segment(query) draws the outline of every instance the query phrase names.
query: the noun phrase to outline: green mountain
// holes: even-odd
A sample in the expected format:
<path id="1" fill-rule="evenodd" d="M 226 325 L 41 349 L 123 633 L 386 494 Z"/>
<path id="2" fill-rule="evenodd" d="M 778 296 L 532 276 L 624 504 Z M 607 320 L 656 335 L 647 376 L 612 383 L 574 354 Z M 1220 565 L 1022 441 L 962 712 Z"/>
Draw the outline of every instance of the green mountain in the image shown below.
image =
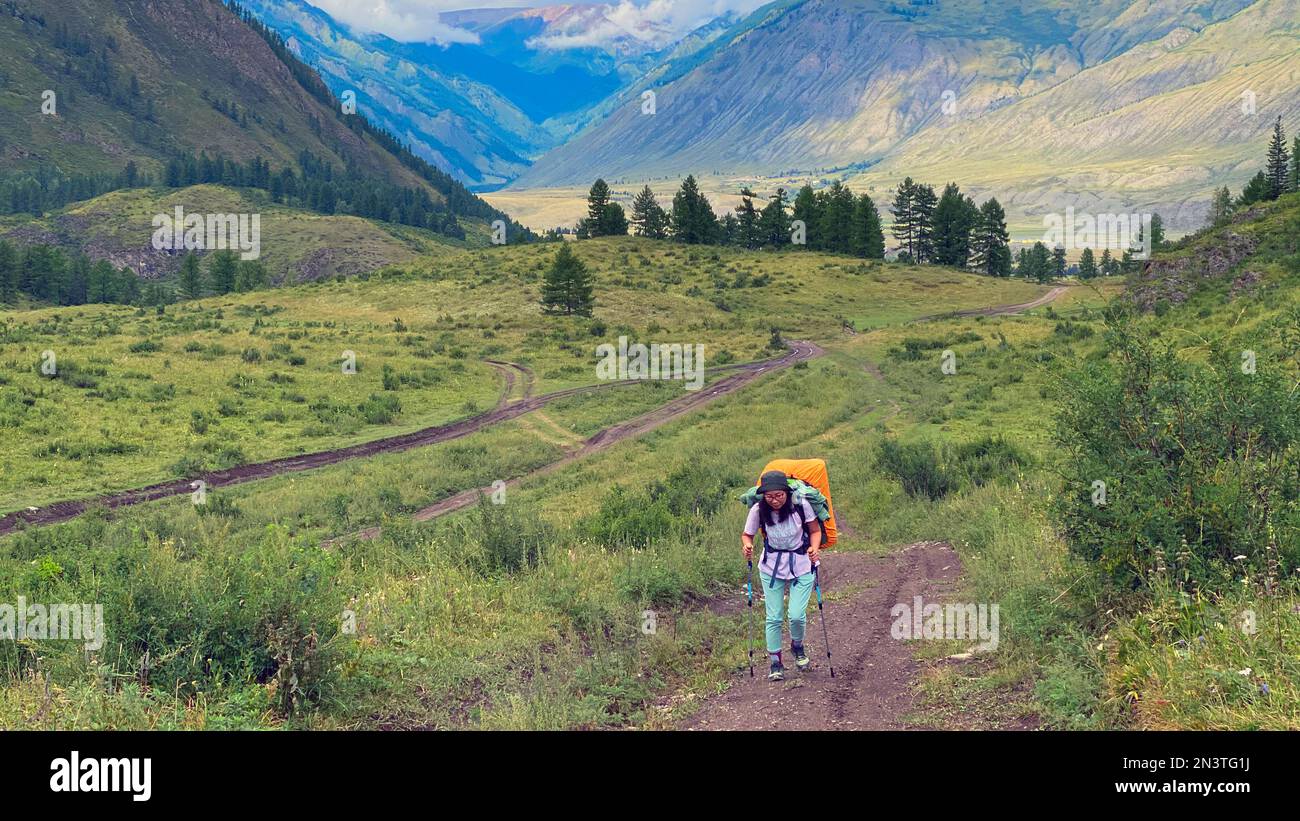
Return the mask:
<path id="1" fill-rule="evenodd" d="M 71 0 L 57 4 L 20 0 L 7 0 L 0 8 L 0 164 L 0 213 L 39 213 L 112 190 L 152 184 L 175 188 L 201 182 L 261 188 L 282 204 L 327 214 L 345 213 L 432 230 L 457 238 L 464 236 L 463 222 L 506 219 L 447 175 L 412 154 L 392 136 L 356 114 L 347 113 L 317 74 L 294 56 L 282 39 L 235 6 L 212 0 L 172 3 L 149 0 Z"/>

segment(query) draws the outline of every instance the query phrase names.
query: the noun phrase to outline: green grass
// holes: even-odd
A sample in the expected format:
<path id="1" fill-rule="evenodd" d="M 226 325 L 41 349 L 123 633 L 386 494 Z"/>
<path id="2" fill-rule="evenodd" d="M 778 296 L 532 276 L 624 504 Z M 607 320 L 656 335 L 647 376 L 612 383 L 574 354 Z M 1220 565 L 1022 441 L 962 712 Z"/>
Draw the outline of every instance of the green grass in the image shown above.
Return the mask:
<path id="1" fill-rule="evenodd" d="M 116 305 L 0 312 L 0 426 L 10 434 L 0 439 L 0 508 L 11 509 L 135 487 L 204 470 L 336 447 L 452 421 L 494 407 L 503 383 L 484 358 L 510 360 L 532 368 L 537 393 L 595 383 L 595 346 L 625 335 L 634 340 L 703 343 L 707 365 L 766 358 L 772 324 L 804 338 L 827 340 L 844 336 L 831 312 L 853 306 L 881 312 L 888 304 L 891 317 L 917 316 L 942 306 L 968 307 L 1036 295 L 1042 288 L 933 269 L 881 266 L 876 276 L 856 274 L 857 263 L 819 254 L 782 255 L 693 249 L 629 238 L 583 243 L 579 250 L 598 278 L 595 320 L 546 318 L 537 303 L 540 276 L 554 251 L 545 246 L 442 252 L 364 279 L 332 280 L 249 294 L 235 294 L 169 306 L 163 314 Z M 583 411 L 570 411 L 571 401 L 553 409 L 583 435 L 661 403 L 674 386 L 656 384 L 582 402 Z M 370 397 L 390 394 L 400 403 L 400 411 L 386 422 L 361 410 Z M 741 269 L 770 276 L 765 287 L 713 287 Z M 36 368 L 45 350 L 54 351 L 62 376 L 47 379 Z M 355 375 L 342 374 L 340 356 L 355 351 L 359 368 Z M 396 390 L 385 389 L 385 367 Z"/>
<path id="2" fill-rule="evenodd" d="M 243 348 L 283 337 L 295 346 L 363 342 L 391 360 L 439 340 L 464 350 L 466 388 L 494 398 L 498 378 L 478 364 L 483 355 L 523 362 L 536 371 L 539 392 L 589 382 L 591 347 L 620 333 L 655 339 L 702 339 L 709 348 L 758 356 L 776 314 L 787 338 L 813 338 L 829 350 L 825 358 L 771 375 L 682 419 L 509 489 L 505 504 L 412 525 L 409 514 L 448 495 L 550 464 L 582 436 L 663 403 L 677 388 L 649 384 L 573 398 L 461 440 L 220 490 L 203 516 L 184 498 L 135 506 L 108 520 L 100 513 L 0 540 L 0 600 L 103 601 L 111 623 L 107 648 L 88 659 L 77 648 L 42 644 L 40 666 L 53 680 L 48 705 L 31 644 L 0 646 L 0 725 L 18 727 L 396 727 L 569 728 L 674 726 L 737 675 L 745 657 L 743 622 L 723 605 L 740 597 L 736 504 L 687 515 L 637 548 L 590 525 L 617 487 L 645 505 L 657 481 L 692 490 L 746 483 L 773 456 L 821 456 L 830 462 L 837 513 L 856 531 L 835 549 L 883 552 L 920 539 L 950 540 L 963 562 L 960 600 L 999 603 L 1002 631 L 998 652 L 963 665 L 938 663 L 953 647 L 918 645 L 926 720 L 935 726 L 1292 728 L 1296 727 L 1294 583 L 1268 596 L 1255 587 L 1187 601 L 1171 590 L 1136 597 L 1111 590 L 1061 540 L 1047 511 L 1058 484 L 1051 432 L 1054 383 L 1101 345 L 1098 297 L 1071 293 L 1068 309 L 1015 317 L 951 319 L 847 334 L 825 318 L 847 306 L 886 321 L 1033 297 L 1041 288 L 882 265 L 883 282 L 851 270 L 858 262 L 816 255 L 766 255 L 684 248 L 629 239 L 582 242 L 577 251 L 597 272 L 599 337 L 586 321 L 541 317 L 530 293 L 551 252 L 545 248 L 506 248 L 431 259 L 398 278 L 326 283 L 182 307 L 178 317 L 240 326 L 184 330 L 125 309 L 53 309 L 5 316 L 29 358 L 52 339 L 87 339 L 117 311 L 121 327 L 94 340 L 116 354 L 104 366 L 117 380 L 117 358 L 153 368 L 191 338 L 240 338 L 223 358 L 187 364 L 197 379 L 207 368 L 270 369 L 242 357 Z M 966 479 L 942 499 L 912 498 L 878 460 L 885 437 L 905 443 L 1006 440 L 1030 457 L 978 486 Z M 1155 332 L 1249 339 L 1295 305 L 1284 242 L 1274 252 L 1278 287 L 1224 306 L 1202 295 L 1147 322 Z M 757 288 L 713 288 L 719 267 L 768 273 L 772 284 Z M 359 438 L 413 422 L 404 387 L 402 418 L 352 432 Z M 1235 630 L 1231 617 L 1248 608 L 1256 612 L 1257 633 Z M 384 528 L 375 540 L 323 542 L 374 525 Z M 914 284 L 903 273 L 936 285 L 904 308 Z M 6 373 L 0 392 L 18 392 L 29 375 Z M 107 467 L 136 454 L 83 456 Z M 141 339 L 159 339 L 162 351 L 129 351 Z M 341 631 L 343 610 L 356 613 L 357 634 Z M 956 374 L 939 369 L 945 349 L 956 354 Z M 656 611 L 657 632 L 641 631 L 646 609 Z M 351 401 L 383 390 L 362 381 Z M 785 280 L 808 283 L 791 300 Z M 355 379 L 381 378 L 369 365 Z M 90 415 L 74 400 L 56 405 Z M 419 402 L 435 408 L 438 389 Z M 146 641 L 151 665 L 140 672 Z M 52 461 L 13 458 L 18 466 Z"/>

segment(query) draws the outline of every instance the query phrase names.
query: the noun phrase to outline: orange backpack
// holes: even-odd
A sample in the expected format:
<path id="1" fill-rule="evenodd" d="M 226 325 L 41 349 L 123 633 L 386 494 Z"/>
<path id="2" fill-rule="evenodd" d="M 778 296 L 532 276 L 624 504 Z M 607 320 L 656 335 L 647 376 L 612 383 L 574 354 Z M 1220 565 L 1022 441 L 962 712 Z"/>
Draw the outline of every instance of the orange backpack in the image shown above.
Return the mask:
<path id="1" fill-rule="evenodd" d="M 830 517 L 822 523 L 824 534 L 822 547 L 831 547 L 837 542 L 837 529 L 835 521 L 834 510 L 830 492 L 827 466 L 824 459 L 776 459 L 768 463 L 763 469 L 763 473 L 775 470 L 782 471 L 788 478 L 800 480 L 816 488 L 825 498 Z"/>

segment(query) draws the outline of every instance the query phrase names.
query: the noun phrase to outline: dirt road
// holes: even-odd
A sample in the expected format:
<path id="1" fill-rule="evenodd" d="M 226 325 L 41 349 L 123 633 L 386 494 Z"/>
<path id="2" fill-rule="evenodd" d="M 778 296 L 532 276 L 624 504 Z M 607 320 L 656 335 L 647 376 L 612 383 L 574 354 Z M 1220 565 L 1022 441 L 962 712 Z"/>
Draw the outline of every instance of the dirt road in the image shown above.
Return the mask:
<path id="1" fill-rule="evenodd" d="M 532 395 L 533 375 L 529 369 L 513 363 L 489 359 L 489 364 L 503 374 L 505 384 L 496 408 L 457 422 L 350 446 L 243 465 L 89 499 L 70 500 L 8 513 L 0 518 L 0 537 L 25 526 L 40 526 L 66 521 L 97 505 L 112 509 L 193 492 L 199 481 L 212 489 L 330 465 L 356 458 L 426 446 L 460 438 L 493 425 L 535 411 L 558 399 L 640 383 L 635 379 L 571 388 L 537 396 Z M 706 373 L 735 372 L 701 391 L 688 393 L 653 411 L 600 432 L 586 441 L 578 451 L 530 475 L 539 475 L 616 442 L 646 432 L 737 389 L 763 375 L 822 354 L 822 350 L 812 343 L 793 341 L 787 354 L 768 360 L 706 368 Z M 1060 285 L 1032 302 L 977 309 L 919 318 L 915 322 L 959 316 L 995 316 L 1011 314 L 1046 304 L 1067 290 Z M 480 489 L 470 489 L 417 512 L 416 520 L 427 520 L 464 507 L 475 499 Z M 516 380 L 522 380 L 522 399 L 511 400 Z M 370 529 L 358 535 L 373 535 L 378 530 Z"/>
<path id="2" fill-rule="evenodd" d="M 74 518 L 94 506 L 116 508 L 192 492 L 200 480 L 210 489 L 326 466 L 348 460 L 431 445 L 460 438 L 495 424 L 527 414 L 562 398 L 643 383 L 639 380 L 614 381 L 556 391 L 538 396 L 532 395 L 533 374 L 526 367 L 493 360 L 489 363 L 504 375 L 505 385 L 497 405 L 493 410 L 453 423 L 341 448 L 253 463 L 90 499 L 64 501 L 33 510 L 14 511 L 0 518 L 0 537 L 24 526 L 46 525 Z M 691 392 L 643 416 L 602 431 L 585 443 L 581 452 L 586 454 L 625 437 L 639 434 L 749 383 L 760 376 L 821 354 L 821 349 L 811 343 L 793 342 L 787 353 L 772 359 L 705 369 L 708 374 L 730 373 L 701 391 Z M 523 399 L 510 400 L 517 378 L 523 381 Z M 471 500 L 478 491 L 468 491 Z"/>
<path id="3" fill-rule="evenodd" d="M 898 602 L 909 603 L 919 594 L 928 602 L 939 601 L 950 592 L 962 569 L 958 555 L 944 542 L 919 542 L 882 558 L 859 552 L 837 552 L 832 548 L 822 555 L 822 593 L 826 599 L 827 629 L 836 675 L 831 678 L 815 598 L 810 604 L 805 645 L 811 659 L 810 671 L 798 673 L 790 659 L 787 630 L 783 649 L 787 670 L 785 682 L 768 682 L 768 658 L 762 647 L 763 603 L 755 600 L 755 678 L 743 672 L 725 692 L 708 700 L 696 714 L 682 725 L 684 729 L 722 729 L 877 730 L 910 728 L 915 706 L 912 684 L 919 668 L 909 643 L 891 638 L 891 610 Z"/>

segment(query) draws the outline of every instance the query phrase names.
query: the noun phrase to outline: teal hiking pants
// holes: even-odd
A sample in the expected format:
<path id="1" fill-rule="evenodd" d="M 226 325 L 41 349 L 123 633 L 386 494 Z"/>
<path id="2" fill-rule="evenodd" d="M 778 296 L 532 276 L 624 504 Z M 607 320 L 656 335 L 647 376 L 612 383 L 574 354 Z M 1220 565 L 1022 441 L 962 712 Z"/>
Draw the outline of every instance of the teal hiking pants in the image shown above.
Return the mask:
<path id="1" fill-rule="evenodd" d="M 768 653 L 778 653 L 781 649 L 782 627 L 784 619 L 784 602 L 787 585 L 789 589 L 789 606 L 788 611 L 792 643 L 802 645 L 805 635 L 807 606 L 814 586 L 814 573 L 808 573 L 793 580 L 775 580 L 779 587 L 773 586 L 772 577 L 760 572 L 766 612 L 766 644 Z"/>

